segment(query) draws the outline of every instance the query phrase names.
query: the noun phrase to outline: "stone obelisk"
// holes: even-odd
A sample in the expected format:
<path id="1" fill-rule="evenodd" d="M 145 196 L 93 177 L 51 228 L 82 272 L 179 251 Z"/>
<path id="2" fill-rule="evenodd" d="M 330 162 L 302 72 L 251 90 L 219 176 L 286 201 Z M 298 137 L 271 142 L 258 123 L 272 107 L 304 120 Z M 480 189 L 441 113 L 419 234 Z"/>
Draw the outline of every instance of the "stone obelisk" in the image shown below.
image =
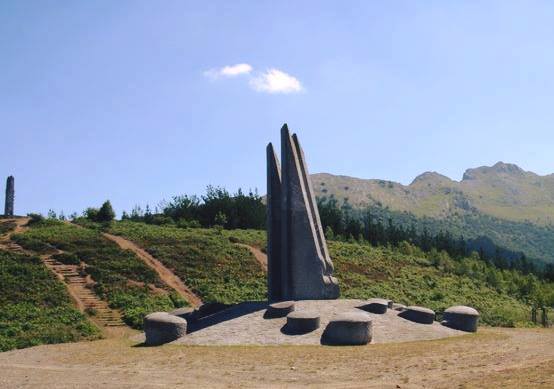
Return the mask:
<path id="1" fill-rule="evenodd" d="M 7 216 L 13 216 L 14 214 L 14 200 L 15 196 L 14 177 L 10 175 L 7 179 L 6 183 L 5 200 L 5 206 L 4 215 Z"/>
<path id="2" fill-rule="evenodd" d="M 268 263 L 268 296 L 270 301 L 312 299 L 333 299 L 339 296 L 338 281 L 333 276 L 333 265 L 329 255 L 305 159 L 296 134 L 291 136 L 286 123 L 281 130 L 281 169 L 271 142 L 267 148 L 267 175 L 268 193 L 267 197 Z"/>

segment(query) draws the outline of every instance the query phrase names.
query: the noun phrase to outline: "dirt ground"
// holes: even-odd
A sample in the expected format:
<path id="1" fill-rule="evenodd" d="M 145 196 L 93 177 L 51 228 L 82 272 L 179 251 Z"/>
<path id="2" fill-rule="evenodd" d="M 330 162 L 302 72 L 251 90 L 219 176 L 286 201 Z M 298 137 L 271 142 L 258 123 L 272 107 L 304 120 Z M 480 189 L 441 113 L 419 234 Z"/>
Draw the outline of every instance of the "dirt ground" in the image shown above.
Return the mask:
<path id="1" fill-rule="evenodd" d="M 28 349 L 0 353 L 0 388 L 86 388 L 233 387 L 365 387 L 402 388 L 437 387 L 451 388 L 496 387 L 554 387 L 554 329 L 514 329 L 480 328 L 479 333 L 437 340 L 400 343 L 379 344 L 357 347 L 301 346 L 193 346 L 171 345 L 148 348 L 139 346 L 128 338 L 116 337 L 99 341 L 70 344 L 40 346 Z"/>

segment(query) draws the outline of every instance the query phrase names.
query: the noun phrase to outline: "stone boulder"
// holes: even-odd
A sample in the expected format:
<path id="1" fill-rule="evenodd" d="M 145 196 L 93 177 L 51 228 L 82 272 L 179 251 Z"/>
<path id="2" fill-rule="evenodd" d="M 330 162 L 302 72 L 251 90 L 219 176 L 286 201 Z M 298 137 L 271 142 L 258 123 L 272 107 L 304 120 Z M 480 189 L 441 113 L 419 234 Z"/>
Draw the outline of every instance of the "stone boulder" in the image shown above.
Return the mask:
<path id="1" fill-rule="evenodd" d="M 361 309 L 365 311 L 377 314 L 383 314 L 387 312 L 387 309 L 389 304 L 389 300 L 378 298 L 373 298 L 368 300 L 365 304 L 359 307 L 359 309 Z"/>
<path id="2" fill-rule="evenodd" d="M 173 341 L 185 335 L 187 331 L 187 321 L 184 319 L 174 315 L 164 312 L 157 312 L 147 315 L 144 319 L 144 329 L 146 337 L 145 344 L 148 345 L 159 345 Z"/>
<path id="3" fill-rule="evenodd" d="M 330 345 L 365 345 L 371 342 L 373 331 L 371 318 L 368 314 L 361 312 L 346 312 L 336 316 L 329 322 L 324 331 L 322 337 L 322 343 Z"/>
<path id="4" fill-rule="evenodd" d="M 184 319 L 188 319 L 195 311 L 195 309 L 191 307 L 181 307 L 183 308 L 178 308 L 170 312 L 169 313 L 169 314 L 180 317 Z"/>
<path id="5" fill-rule="evenodd" d="M 288 334 L 302 334 L 310 332 L 315 330 L 319 328 L 320 324 L 320 318 L 319 313 L 312 311 L 294 311 L 287 315 L 287 322 L 285 327 L 283 331 Z"/>
<path id="6" fill-rule="evenodd" d="M 428 308 L 416 306 L 408 306 L 405 310 L 401 312 L 398 316 L 403 318 L 417 323 L 426 324 L 433 324 L 435 317 L 435 312 Z"/>
<path id="7" fill-rule="evenodd" d="M 291 312 L 295 311 L 295 301 L 283 301 L 275 303 L 269 305 L 264 315 L 264 318 L 278 318 L 285 317 Z"/>
<path id="8" fill-rule="evenodd" d="M 451 328 L 463 331 L 470 332 L 476 332 L 477 330 L 479 316 L 480 316 L 478 311 L 471 307 L 465 306 L 454 306 L 445 310 L 443 316 L 443 320 L 442 324 Z"/>
<path id="9" fill-rule="evenodd" d="M 406 309 L 406 305 L 398 303 L 393 303 L 392 305 L 392 309 L 396 311 L 400 311 L 400 312 L 405 310 Z"/>

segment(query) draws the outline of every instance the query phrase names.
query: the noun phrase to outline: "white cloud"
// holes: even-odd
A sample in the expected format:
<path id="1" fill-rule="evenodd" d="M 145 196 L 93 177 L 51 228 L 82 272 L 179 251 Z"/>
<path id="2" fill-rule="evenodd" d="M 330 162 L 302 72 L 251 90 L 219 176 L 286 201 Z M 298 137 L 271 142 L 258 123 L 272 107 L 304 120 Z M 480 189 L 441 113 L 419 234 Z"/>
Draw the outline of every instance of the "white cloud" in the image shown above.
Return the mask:
<path id="1" fill-rule="evenodd" d="M 227 66 L 220 68 L 216 68 L 205 71 L 204 74 L 207 77 L 212 80 L 216 80 L 223 77 L 235 77 L 244 74 L 249 74 L 253 69 L 251 65 L 244 63 L 239 64 Z"/>
<path id="2" fill-rule="evenodd" d="M 251 87 L 258 92 L 277 93 L 297 93 L 303 91 L 304 89 L 298 79 L 280 70 L 272 68 L 259 75 L 250 79 L 249 83 Z"/>

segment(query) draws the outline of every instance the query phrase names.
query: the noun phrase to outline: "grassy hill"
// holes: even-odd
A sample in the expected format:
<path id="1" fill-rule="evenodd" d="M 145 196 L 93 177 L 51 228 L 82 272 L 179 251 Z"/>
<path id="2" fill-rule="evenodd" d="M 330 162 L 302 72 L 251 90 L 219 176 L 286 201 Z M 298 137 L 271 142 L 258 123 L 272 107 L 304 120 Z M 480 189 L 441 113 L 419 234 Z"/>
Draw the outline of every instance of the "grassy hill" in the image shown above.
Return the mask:
<path id="1" fill-rule="evenodd" d="M 99 330 L 91 323 L 74 307 L 65 288 L 43 264 L 38 258 L 15 254 L 0 250 L 0 352 L 16 348 L 23 348 L 41 344 L 59 343 L 98 338 L 100 334 Z"/>
<path id="2" fill-rule="evenodd" d="M 481 311 L 483 322 L 492 325 L 519 326 L 530 325 L 530 307 L 527 302 L 538 289 L 553 299 L 554 285 L 539 282 L 533 275 L 525 276 L 513 271 L 499 271 L 476 259 L 469 258 L 459 261 L 452 260 L 442 253 L 425 254 L 415 247 L 405 244 L 398 248 L 374 247 L 368 244 L 330 241 L 329 248 L 341 286 L 341 298 L 367 298 L 381 296 L 406 304 L 420 304 L 434 309 L 439 312 L 451 305 L 461 304 L 474 306 Z M 119 234 L 133 240 L 174 270 L 204 301 L 237 302 L 247 299 L 264 299 L 266 294 L 265 275 L 248 250 L 231 242 L 238 242 L 265 248 L 265 231 L 249 230 L 230 230 L 187 228 L 178 228 L 170 226 L 158 226 L 126 221 L 112 223 L 108 228 L 111 233 Z"/>
<path id="3" fill-rule="evenodd" d="M 170 310 L 182 304 L 160 281 L 155 273 L 130 252 L 123 250 L 101 235 L 102 229 L 125 237 L 143 247 L 179 276 L 205 302 L 233 303 L 248 300 L 263 300 L 266 296 L 266 278 L 262 268 L 248 248 L 239 244 L 244 244 L 265 249 L 266 241 L 265 231 L 255 230 L 225 230 L 218 228 L 178 228 L 174 226 L 160 226 L 128 221 L 105 224 L 86 223 L 88 229 L 57 221 L 46 220 L 33 225 L 24 233 L 15 235 L 11 238 L 27 249 L 40 254 L 52 252 L 54 248 L 64 252 L 57 260 L 87 263 L 83 270 L 95 278 L 94 290 L 113 307 L 122 310 L 126 323 L 139 329 L 143 316 L 153 311 Z M 554 301 L 554 285 L 539 281 L 532 275 L 522 275 L 516 271 L 498 270 L 475 258 L 452 260 L 444 253 L 425 253 L 405 242 L 398 247 L 374 247 L 366 243 L 329 241 L 329 247 L 341 288 L 341 298 L 385 297 L 404 304 L 428 306 L 440 314 L 447 307 L 458 304 L 475 306 L 481 313 L 483 324 L 506 326 L 531 326 L 531 304 L 538 296 L 551 305 Z M 64 287 L 36 257 L 29 257 L 0 251 L 0 349 L 4 350 L 44 343 L 66 342 L 99 337 L 98 330 L 72 306 Z"/>
<path id="4" fill-rule="evenodd" d="M 334 197 L 341 204 L 345 202 L 355 208 L 371 208 L 384 215 L 400 221 L 425 225 L 431 230 L 445 229 L 468 238 L 488 237 L 496 244 L 509 250 L 525 252 L 528 257 L 554 263 L 554 175 L 541 176 L 525 171 L 515 165 L 500 162 L 491 167 L 483 167 L 467 170 L 462 180 L 457 182 L 435 172 L 427 172 L 417 177 L 411 184 L 406 186 L 398 183 L 382 180 L 368 180 L 342 176 L 335 176 L 325 173 L 311 175 L 312 183 L 317 196 L 323 198 Z"/>
<path id="5" fill-rule="evenodd" d="M 29 230 L 21 234 L 12 235 L 12 239 L 25 248 L 39 254 L 51 253 L 55 249 L 62 250 L 63 254 L 54 256 L 57 260 L 63 263 L 75 264 L 84 263 L 83 271 L 91 276 L 95 283 L 94 290 L 98 296 L 107 301 L 112 308 L 116 308 L 122 311 L 124 321 L 133 328 L 141 328 L 143 316 L 151 312 L 161 310 L 171 310 L 186 303 L 173 292 L 167 289 L 153 270 L 147 266 L 130 251 L 120 249 L 116 244 L 106 239 L 96 230 L 82 228 L 55 220 L 46 220 L 31 225 Z"/>

